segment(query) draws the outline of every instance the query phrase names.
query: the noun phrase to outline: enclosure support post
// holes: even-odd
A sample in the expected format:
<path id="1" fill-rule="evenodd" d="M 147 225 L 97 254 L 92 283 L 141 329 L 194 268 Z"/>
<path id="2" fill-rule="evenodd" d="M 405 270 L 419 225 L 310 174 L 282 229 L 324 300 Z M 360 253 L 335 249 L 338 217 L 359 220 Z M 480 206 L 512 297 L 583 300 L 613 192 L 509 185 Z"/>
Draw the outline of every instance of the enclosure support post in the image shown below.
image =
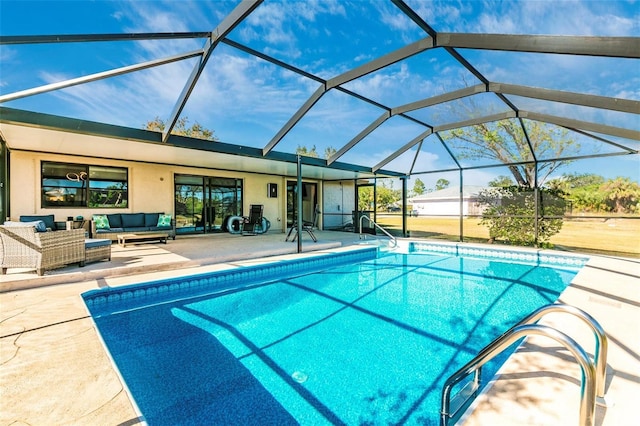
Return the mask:
<path id="1" fill-rule="evenodd" d="M 534 228 L 534 246 L 537 247 L 539 246 L 538 242 L 539 228 L 539 207 L 540 209 L 539 196 L 540 194 L 538 186 L 538 162 L 536 161 L 534 165 L 534 194 L 535 200 L 534 207 L 535 211 Z"/>
<path id="2" fill-rule="evenodd" d="M 400 178 L 402 185 L 402 234 L 404 237 L 408 237 L 407 222 L 407 176 Z"/>
<path id="3" fill-rule="evenodd" d="M 462 169 L 459 169 L 459 180 L 460 184 L 459 197 L 459 241 L 463 243 L 463 219 L 464 221 L 463 207 L 464 189 L 463 191 L 464 184 L 463 177 L 463 173 Z"/>
<path id="4" fill-rule="evenodd" d="M 297 235 L 298 235 L 297 242 L 297 253 L 302 253 L 302 227 L 303 223 L 302 212 L 302 176 L 301 155 L 297 155 L 297 207 L 296 211 L 297 213 L 296 217 Z"/>

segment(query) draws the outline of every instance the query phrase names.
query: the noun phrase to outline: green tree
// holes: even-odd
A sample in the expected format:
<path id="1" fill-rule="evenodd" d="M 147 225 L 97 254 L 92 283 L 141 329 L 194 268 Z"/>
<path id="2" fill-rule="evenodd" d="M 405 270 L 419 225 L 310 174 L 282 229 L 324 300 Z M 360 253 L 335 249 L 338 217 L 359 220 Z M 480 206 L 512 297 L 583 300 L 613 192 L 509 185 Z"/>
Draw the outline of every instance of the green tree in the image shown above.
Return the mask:
<path id="1" fill-rule="evenodd" d="M 483 159 L 506 165 L 516 183 L 514 187 L 500 188 L 492 188 L 494 196 L 485 196 L 486 209 L 481 223 L 489 227 L 491 237 L 517 244 L 535 244 L 535 218 L 538 214 L 538 242 L 543 242 L 559 231 L 562 225 L 562 219 L 550 219 L 542 215 L 543 211 L 536 211 L 535 206 L 544 207 L 543 199 L 557 197 L 560 193 L 546 194 L 550 189 L 542 189 L 543 184 L 548 177 L 559 168 L 570 162 L 560 158 L 568 158 L 579 153 L 580 145 L 565 128 L 532 120 L 526 121 L 526 132 L 520 120 L 505 119 L 493 122 L 481 123 L 440 133 L 442 137 L 460 159 Z M 475 105 L 471 97 L 456 103 L 452 112 L 462 119 L 481 116 L 491 113 Z M 565 208 L 562 204 L 553 215 L 562 217 Z M 539 204 L 535 202 L 536 193 L 540 197 Z M 548 161 L 536 163 L 535 159 L 544 159 Z M 535 187 L 541 188 L 536 192 Z"/>
<path id="2" fill-rule="evenodd" d="M 604 178 L 600 175 L 589 173 L 571 173 L 569 174 L 563 174 L 560 178 L 553 179 L 548 182 L 548 187 L 563 194 L 566 199 L 571 201 L 573 209 L 580 211 L 597 211 L 604 210 L 606 206 L 605 197 L 599 190 L 600 186 L 604 183 Z"/>
<path id="3" fill-rule="evenodd" d="M 617 177 L 616 179 L 605 181 L 600 187 L 600 192 L 604 195 L 608 210 L 618 213 L 630 213 L 639 211 L 640 203 L 640 185 L 636 182 L 632 182 L 630 178 L 626 177 Z"/>
<path id="4" fill-rule="evenodd" d="M 213 130 L 210 130 L 205 128 L 197 122 L 190 126 L 188 124 L 188 117 L 183 117 L 178 119 L 172 131 L 173 134 L 213 141 L 217 141 L 218 139 L 215 135 Z M 144 127 L 147 130 L 162 132 L 166 129 L 166 122 L 157 116 L 154 119 L 146 123 Z"/>
<path id="5" fill-rule="evenodd" d="M 296 149 L 296 154 L 303 156 L 306 156 L 315 158 L 319 158 L 319 155 L 316 150 L 316 146 L 315 145 L 310 149 L 309 150 L 306 146 L 302 146 L 298 145 Z"/>
<path id="6" fill-rule="evenodd" d="M 389 208 L 401 198 L 400 191 L 398 190 L 393 190 L 392 188 L 384 186 L 377 186 L 376 189 L 377 206 L 378 210 L 389 210 Z"/>
<path id="7" fill-rule="evenodd" d="M 559 190 L 567 194 L 571 194 L 571 192 L 577 189 L 586 187 L 593 188 L 597 188 L 604 182 L 604 178 L 600 175 L 589 173 L 585 173 L 581 174 L 577 173 L 571 173 L 569 174 L 564 174 L 560 177 L 548 181 L 547 186 L 554 189 Z"/>
<path id="8" fill-rule="evenodd" d="M 373 210 L 374 202 L 374 186 L 367 186 L 365 187 L 360 187 L 358 191 L 359 198 L 358 203 L 358 211 L 366 211 Z"/>
<path id="9" fill-rule="evenodd" d="M 324 158 L 327 159 L 328 159 L 336 153 L 337 151 L 334 147 L 330 146 L 329 146 L 325 148 L 324 154 Z"/>
<path id="10" fill-rule="evenodd" d="M 497 187 L 497 188 L 514 186 L 514 183 L 512 179 L 508 176 L 501 175 L 488 182 L 488 186 L 493 187 Z"/>
<path id="11" fill-rule="evenodd" d="M 571 173 L 567 174 L 563 174 L 562 179 L 567 180 L 570 189 L 596 185 L 597 186 L 602 185 L 605 181 L 604 177 L 596 174 L 590 173 Z"/>
<path id="12" fill-rule="evenodd" d="M 574 209 L 578 211 L 593 212 L 640 213 L 640 186 L 627 177 L 619 177 L 607 180 L 602 176 L 592 173 L 572 174 L 565 174 L 561 177 L 549 181 L 549 187 L 565 193 L 565 198 L 571 201 Z"/>
<path id="13" fill-rule="evenodd" d="M 590 212 L 607 211 L 607 204 L 606 195 L 599 191 L 599 186 L 590 185 L 578 188 L 572 189 L 567 197 L 573 204 L 573 208 L 578 211 Z"/>
<path id="14" fill-rule="evenodd" d="M 424 194 L 425 190 L 425 184 L 418 178 L 416 178 L 413 188 L 413 193 L 416 195 L 420 195 Z"/>
<path id="15" fill-rule="evenodd" d="M 441 178 L 436 181 L 435 189 L 436 191 L 448 188 L 450 184 L 450 181 L 446 179 L 442 178 Z"/>
<path id="16" fill-rule="evenodd" d="M 296 154 L 316 158 L 320 158 L 315 145 L 313 145 L 310 149 L 305 146 L 298 145 L 296 149 Z M 324 151 L 324 159 L 328 159 L 338 151 L 332 146 L 327 146 Z"/>
<path id="17" fill-rule="evenodd" d="M 578 142 L 569 136 L 567 130 L 557 126 L 535 121 L 529 121 L 526 135 L 519 121 L 506 119 L 442 132 L 440 136 L 452 146 L 460 159 L 487 159 L 507 165 L 518 186 L 534 188 L 536 181 L 536 168 L 529 144 L 535 153 L 536 158 L 552 159 L 567 157 L 578 152 L 580 146 Z M 556 160 L 542 163 L 538 163 L 538 185 L 542 186 L 548 176 L 560 167 L 569 163 L 569 161 Z M 466 106 L 469 116 L 477 116 L 478 109 Z"/>

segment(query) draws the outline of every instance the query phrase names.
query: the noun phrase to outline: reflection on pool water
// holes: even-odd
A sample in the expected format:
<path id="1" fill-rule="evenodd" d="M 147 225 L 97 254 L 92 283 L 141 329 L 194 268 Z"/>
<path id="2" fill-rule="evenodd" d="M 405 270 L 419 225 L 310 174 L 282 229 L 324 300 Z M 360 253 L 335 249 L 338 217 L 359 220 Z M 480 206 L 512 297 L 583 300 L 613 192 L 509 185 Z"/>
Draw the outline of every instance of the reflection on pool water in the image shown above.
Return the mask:
<path id="1" fill-rule="evenodd" d="M 145 287 L 148 296 L 138 297 L 135 303 L 125 299 L 122 288 L 89 292 L 84 296 L 105 344 L 148 424 L 390 424 L 438 424 L 440 397 L 443 381 L 487 344 L 537 307 L 554 302 L 586 259 L 574 257 L 559 269 L 510 258 L 508 262 L 492 259 L 487 256 L 461 257 L 445 253 L 390 253 L 377 256 L 367 260 L 339 265 L 340 259 L 332 261 L 335 266 L 311 273 L 235 285 L 206 294 L 199 285 L 199 295 L 192 297 L 174 281 L 176 297 L 157 298 L 158 290 L 148 291 L 159 282 Z M 483 370 L 486 375 L 494 374 L 503 358 Z M 119 291 L 118 299 L 105 308 L 110 292 Z"/>

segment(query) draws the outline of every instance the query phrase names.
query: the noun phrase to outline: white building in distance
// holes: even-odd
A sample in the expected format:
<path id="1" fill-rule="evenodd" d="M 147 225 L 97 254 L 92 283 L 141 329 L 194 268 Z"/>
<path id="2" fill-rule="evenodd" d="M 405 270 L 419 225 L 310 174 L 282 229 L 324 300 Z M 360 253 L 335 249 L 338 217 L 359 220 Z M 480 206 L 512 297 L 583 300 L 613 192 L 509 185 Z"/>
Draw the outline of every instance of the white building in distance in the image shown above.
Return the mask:
<path id="1" fill-rule="evenodd" d="M 412 215 L 427 216 L 447 216 L 452 215 L 457 216 L 461 214 L 464 216 L 482 214 L 484 209 L 478 201 L 478 195 L 480 191 L 487 188 L 482 186 L 464 185 L 461 194 L 459 186 L 451 187 L 417 196 L 407 200 L 413 207 Z"/>

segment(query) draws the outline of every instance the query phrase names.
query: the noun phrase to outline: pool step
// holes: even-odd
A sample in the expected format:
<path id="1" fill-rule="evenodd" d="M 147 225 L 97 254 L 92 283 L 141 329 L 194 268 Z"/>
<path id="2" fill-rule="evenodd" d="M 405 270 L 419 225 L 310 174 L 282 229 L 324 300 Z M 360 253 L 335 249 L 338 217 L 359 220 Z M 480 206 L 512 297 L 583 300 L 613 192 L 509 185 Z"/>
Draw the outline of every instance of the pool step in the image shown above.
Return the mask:
<path id="1" fill-rule="evenodd" d="M 450 418 L 459 418 L 458 413 L 467 408 L 471 403 L 477 395 L 477 392 L 479 388 L 479 383 L 475 381 L 470 381 L 457 393 L 451 401 L 449 408 L 450 412 L 449 414 Z"/>

